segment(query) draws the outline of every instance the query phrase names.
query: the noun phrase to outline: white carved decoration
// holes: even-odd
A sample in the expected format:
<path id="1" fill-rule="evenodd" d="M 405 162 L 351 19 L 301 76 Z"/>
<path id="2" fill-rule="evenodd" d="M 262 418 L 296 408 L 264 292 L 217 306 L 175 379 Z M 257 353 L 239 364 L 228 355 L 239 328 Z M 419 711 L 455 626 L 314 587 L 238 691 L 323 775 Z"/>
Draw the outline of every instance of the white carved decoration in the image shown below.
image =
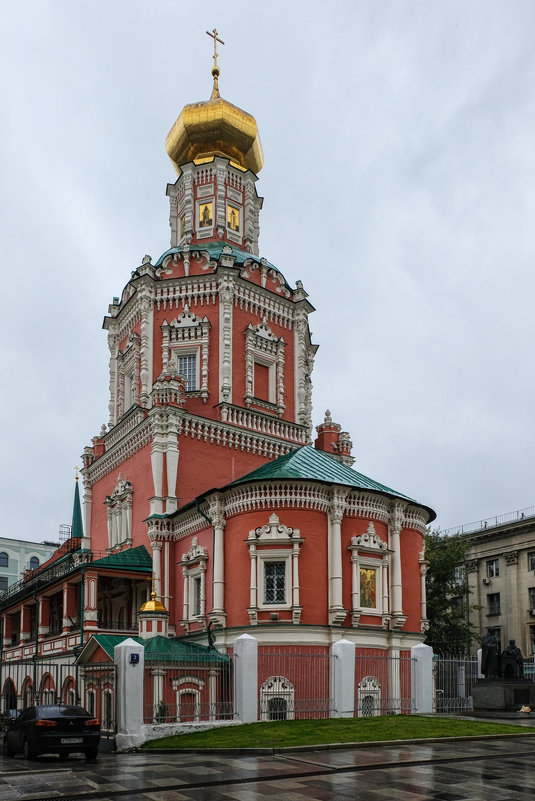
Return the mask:
<path id="1" fill-rule="evenodd" d="M 133 493 L 133 485 L 119 473 L 116 485 L 110 496 L 106 497 L 105 503 L 107 511 L 108 539 L 108 552 L 112 553 L 120 550 L 124 547 L 131 547 L 132 543 L 132 515 Z"/>
<path id="2" fill-rule="evenodd" d="M 271 330 L 267 324 L 265 315 L 261 322 L 255 327 L 250 322 L 245 331 L 245 362 L 246 384 L 244 402 L 248 409 L 254 401 L 254 364 L 256 360 L 269 368 L 269 400 L 276 405 L 278 414 L 281 418 L 285 408 L 284 399 L 284 352 L 286 343 L 283 337 L 278 338 Z"/>

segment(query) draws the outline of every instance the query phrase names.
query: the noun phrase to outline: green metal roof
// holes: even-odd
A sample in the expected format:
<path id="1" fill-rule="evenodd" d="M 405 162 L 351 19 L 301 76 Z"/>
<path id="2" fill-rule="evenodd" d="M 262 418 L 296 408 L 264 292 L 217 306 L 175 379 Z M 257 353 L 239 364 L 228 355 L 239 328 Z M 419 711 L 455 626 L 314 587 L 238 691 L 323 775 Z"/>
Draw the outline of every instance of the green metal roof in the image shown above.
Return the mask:
<path id="1" fill-rule="evenodd" d="M 236 264 L 242 264 L 247 260 L 251 259 L 259 264 L 261 263 L 261 259 L 250 252 L 240 249 L 223 240 L 216 240 L 218 241 L 201 242 L 189 245 L 189 252 L 200 251 L 205 251 L 209 253 L 211 259 L 219 259 L 225 247 L 233 249 L 231 254 L 236 258 Z M 183 246 L 178 246 L 168 250 L 162 254 L 154 265 L 156 268 L 162 265 L 163 261 L 166 257 L 175 253 L 182 253 L 184 249 Z M 267 267 L 274 270 L 280 274 L 280 270 L 274 265 L 266 260 Z"/>
<path id="2" fill-rule="evenodd" d="M 138 637 L 132 637 L 129 635 L 119 635 L 97 634 L 92 636 L 92 640 L 97 642 L 109 657 L 113 660 L 115 646 L 120 644 L 126 640 L 131 638 L 136 642 L 141 644 L 143 641 Z"/>
<path id="3" fill-rule="evenodd" d="M 156 661 L 172 661 L 189 662 L 187 661 L 218 663 L 231 661 L 228 656 L 220 653 L 216 649 L 179 639 L 170 639 L 162 635 L 158 635 L 143 641 L 145 646 L 145 660 Z"/>
<path id="4" fill-rule="evenodd" d="M 381 493 L 417 504 L 415 500 L 364 475 L 352 469 L 326 453 L 307 445 L 299 448 L 262 466 L 233 482 L 228 486 L 234 486 L 255 481 L 264 481 L 284 479 L 295 479 L 319 481 L 325 483 L 352 487 Z M 433 520 L 436 515 L 430 510 Z"/>
<path id="5" fill-rule="evenodd" d="M 230 657 L 210 648 L 178 639 L 173 639 L 160 635 L 145 639 L 136 636 L 122 635 L 96 634 L 92 638 L 105 652 L 112 660 L 114 656 L 114 648 L 126 640 L 131 639 L 144 646 L 145 661 L 163 661 L 209 663 L 225 663 L 230 661 Z"/>
<path id="6" fill-rule="evenodd" d="M 116 569 L 135 570 L 140 570 L 144 572 L 152 572 L 152 560 L 145 546 L 144 545 L 134 548 L 125 550 L 100 559 L 94 560 L 90 566 L 95 566 L 108 567 Z"/>

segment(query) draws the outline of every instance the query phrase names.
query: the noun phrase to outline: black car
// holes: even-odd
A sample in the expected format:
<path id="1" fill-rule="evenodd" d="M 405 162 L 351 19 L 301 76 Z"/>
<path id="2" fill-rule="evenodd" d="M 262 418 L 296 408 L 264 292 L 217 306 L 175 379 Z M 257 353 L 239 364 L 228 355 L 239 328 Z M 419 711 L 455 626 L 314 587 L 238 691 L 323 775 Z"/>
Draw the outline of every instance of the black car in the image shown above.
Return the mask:
<path id="1" fill-rule="evenodd" d="M 55 753 L 65 756 L 72 752 L 83 752 L 88 760 L 97 758 L 100 736 L 100 723 L 83 708 L 79 706 L 65 705 L 54 705 L 33 706 L 24 710 L 8 727 L 4 735 L 3 746 L 4 755 L 13 756 L 20 752 L 28 759 L 47 753 Z"/>

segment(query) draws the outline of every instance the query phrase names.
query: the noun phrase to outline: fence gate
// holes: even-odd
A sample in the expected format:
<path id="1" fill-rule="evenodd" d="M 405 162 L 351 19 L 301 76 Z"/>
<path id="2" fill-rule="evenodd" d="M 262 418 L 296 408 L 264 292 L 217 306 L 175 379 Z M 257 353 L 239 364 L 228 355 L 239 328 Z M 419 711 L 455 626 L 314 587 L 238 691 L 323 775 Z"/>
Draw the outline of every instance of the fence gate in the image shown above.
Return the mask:
<path id="1" fill-rule="evenodd" d="M 106 751 L 115 750 L 115 736 L 117 729 L 116 723 L 117 719 L 116 710 L 116 665 L 110 661 L 101 663 L 91 663 L 79 666 L 79 683 L 81 704 L 93 715 L 101 721 L 101 740 L 100 751 Z"/>
<path id="2" fill-rule="evenodd" d="M 364 649 L 357 649 L 355 657 L 355 714 L 359 717 L 394 714 L 410 714 L 414 711 L 415 703 L 412 670 L 415 660 L 409 656 L 390 656 L 377 653 L 369 653 Z"/>
<path id="3" fill-rule="evenodd" d="M 434 693 L 434 706 L 435 712 L 458 712 L 469 711 L 473 710 L 472 688 L 478 677 L 478 665 L 477 658 L 472 657 L 452 658 L 435 655 L 433 663 Z"/>

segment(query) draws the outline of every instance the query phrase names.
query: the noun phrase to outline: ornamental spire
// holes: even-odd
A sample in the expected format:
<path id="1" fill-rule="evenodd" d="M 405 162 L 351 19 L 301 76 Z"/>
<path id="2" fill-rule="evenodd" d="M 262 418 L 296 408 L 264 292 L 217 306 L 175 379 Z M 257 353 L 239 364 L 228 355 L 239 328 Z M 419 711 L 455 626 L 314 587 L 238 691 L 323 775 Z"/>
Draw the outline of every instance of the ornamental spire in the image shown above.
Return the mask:
<path id="1" fill-rule="evenodd" d="M 83 532 L 82 517 L 79 490 L 79 483 L 78 467 L 75 468 L 76 473 L 75 478 L 75 488 L 71 529 L 71 538 L 83 538 Z"/>
<path id="2" fill-rule="evenodd" d="M 213 79 L 214 81 L 211 99 L 214 99 L 220 97 L 218 85 L 218 78 L 220 74 L 220 70 L 217 63 L 217 42 L 224 45 L 224 42 L 218 38 L 218 31 L 214 28 L 212 32 L 206 31 L 206 34 L 213 38 L 214 42 L 214 53 L 213 55 L 214 65 L 211 72 L 212 72 Z"/>

